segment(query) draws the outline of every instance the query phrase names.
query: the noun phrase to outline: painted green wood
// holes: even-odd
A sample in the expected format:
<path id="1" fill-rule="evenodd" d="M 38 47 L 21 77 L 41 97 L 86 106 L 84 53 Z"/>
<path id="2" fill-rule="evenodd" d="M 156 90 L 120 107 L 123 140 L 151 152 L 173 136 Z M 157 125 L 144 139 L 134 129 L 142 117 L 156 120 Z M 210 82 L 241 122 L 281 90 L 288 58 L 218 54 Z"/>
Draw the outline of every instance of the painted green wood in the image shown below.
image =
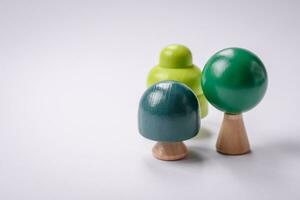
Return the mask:
<path id="1" fill-rule="evenodd" d="M 198 133 L 200 124 L 199 113 L 199 107 L 197 98 L 191 89 L 180 82 L 172 81 L 163 81 L 149 87 L 144 93 L 140 101 L 138 115 L 138 126 L 140 134 L 149 139 L 157 141 L 172 142 L 184 141 L 193 137 Z"/>
<path id="2" fill-rule="evenodd" d="M 186 47 L 182 45 L 174 44 L 166 47 L 161 51 L 159 64 L 151 70 L 148 76 L 147 83 L 148 87 L 158 82 L 165 80 L 173 80 L 178 81 L 185 84 L 192 89 L 197 96 L 200 106 L 200 114 L 203 119 L 208 113 L 208 104 L 206 98 L 204 97 L 200 82 L 201 82 L 201 70 L 197 66 L 193 65 L 191 51 Z"/>
<path id="3" fill-rule="evenodd" d="M 241 48 L 228 48 L 218 52 L 211 57 L 206 64 L 203 70 L 202 78 L 201 82 L 204 94 L 210 103 L 220 110 L 232 114 L 238 114 L 249 110 L 258 104 L 261 100 L 266 92 L 268 81 L 267 73 L 263 63 L 256 55 L 249 51 Z"/>

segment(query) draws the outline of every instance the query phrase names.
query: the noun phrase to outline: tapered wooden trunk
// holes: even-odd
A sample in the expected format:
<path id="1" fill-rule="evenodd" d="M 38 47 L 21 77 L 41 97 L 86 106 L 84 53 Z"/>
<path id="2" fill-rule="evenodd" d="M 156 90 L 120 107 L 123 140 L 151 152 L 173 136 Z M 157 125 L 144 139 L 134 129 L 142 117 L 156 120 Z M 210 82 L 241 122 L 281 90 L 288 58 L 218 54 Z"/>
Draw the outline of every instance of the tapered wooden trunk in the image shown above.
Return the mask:
<path id="1" fill-rule="evenodd" d="M 224 117 L 219 134 L 216 146 L 218 152 L 229 155 L 240 155 L 245 154 L 250 152 L 250 147 L 246 131 L 243 120 L 242 114 L 234 115 L 232 115 L 224 113 Z"/>

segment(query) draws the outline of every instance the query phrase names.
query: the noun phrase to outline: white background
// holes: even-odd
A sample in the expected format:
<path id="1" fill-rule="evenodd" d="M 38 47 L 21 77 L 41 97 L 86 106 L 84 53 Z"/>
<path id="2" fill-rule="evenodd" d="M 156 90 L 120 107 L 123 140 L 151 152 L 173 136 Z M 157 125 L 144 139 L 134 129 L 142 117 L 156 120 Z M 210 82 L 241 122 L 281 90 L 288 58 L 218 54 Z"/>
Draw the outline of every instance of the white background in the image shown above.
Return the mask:
<path id="1" fill-rule="evenodd" d="M 295 1 L 120 1 L 0 1 L 0 200 L 126 199 L 240 199 L 279 199 L 300 200 L 300 138 L 299 105 L 300 67 L 299 63 L 300 29 L 300 2 Z M 244 156 L 224 156 L 215 152 L 215 142 L 223 114 L 210 106 L 209 116 L 203 120 L 200 135 L 186 142 L 191 153 L 187 159 L 175 162 L 165 162 L 154 159 L 150 153 L 154 143 L 140 136 L 137 129 L 137 112 L 139 99 L 146 87 L 145 83 L 148 71 L 157 63 L 160 50 L 169 43 L 181 43 L 187 45 L 192 51 L 195 64 L 202 68 L 212 54 L 225 47 L 236 46 L 246 48 L 254 52 L 263 60 L 269 75 L 269 86 L 265 97 L 258 106 L 244 115 L 249 138 L 252 146 L 252 153 Z"/>

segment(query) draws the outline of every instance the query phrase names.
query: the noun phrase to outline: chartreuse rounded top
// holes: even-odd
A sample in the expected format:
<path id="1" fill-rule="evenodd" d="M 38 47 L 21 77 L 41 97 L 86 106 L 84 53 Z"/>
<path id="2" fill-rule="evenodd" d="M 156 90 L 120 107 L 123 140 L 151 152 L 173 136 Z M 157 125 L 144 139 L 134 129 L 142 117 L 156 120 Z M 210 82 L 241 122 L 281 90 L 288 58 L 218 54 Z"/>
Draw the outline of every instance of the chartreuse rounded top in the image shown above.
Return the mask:
<path id="1" fill-rule="evenodd" d="M 147 85 L 148 87 L 158 82 L 166 80 L 172 80 L 181 82 L 185 84 L 193 90 L 196 95 L 201 95 L 203 94 L 200 83 L 201 75 L 201 70 L 197 66 L 193 65 L 192 60 L 192 55 L 190 50 L 186 46 L 178 44 L 172 44 L 174 45 L 169 45 L 162 50 L 160 54 L 160 60 L 158 65 L 156 66 L 149 72 L 147 80 Z"/>
<path id="2" fill-rule="evenodd" d="M 165 47 L 161 52 L 160 55 L 160 59 L 159 66 L 165 68 L 187 68 L 192 67 L 193 63 L 192 60 L 192 56 L 191 52 L 188 48 L 183 45 L 175 44 Z"/>
<path id="3" fill-rule="evenodd" d="M 151 86 L 145 91 L 140 101 L 138 113 L 138 127 L 141 135 L 149 139 L 157 141 L 170 142 L 176 142 L 186 140 L 192 138 L 198 133 L 200 124 L 199 113 L 199 107 L 197 98 L 191 89 L 183 84 L 175 81 L 162 81 Z"/>
<path id="4" fill-rule="evenodd" d="M 266 92 L 268 81 L 267 73 L 263 63 L 256 55 L 249 51 L 241 48 L 228 48 L 218 52 L 211 57 L 206 64 L 202 72 L 202 78 L 201 83 L 204 94 L 210 103 L 220 110 L 232 114 L 237 114 L 249 110 L 258 104 L 261 100 Z"/>
<path id="5" fill-rule="evenodd" d="M 183 83 L 193 90 L 197 97 L 201 108 L 201 117 L 203 118 L 207 115 L 208 111 L 208 106 L 207 101 L 204 96 L 203 93 L 200 82 L 201 78 L 201 70 L 197 66 L 192 63 L 192 55 L 190 50 L 186 46 L 177 44 L 172 44 L 174 45 L 169 45 L 162 50 L 160 54 L 160 59 L 159 64 L 152 68 L 148 75 L 147 82 L 147 86 L 149 87 L 158 82 L 166 80 L 172 80 L 177 81 Z"/>

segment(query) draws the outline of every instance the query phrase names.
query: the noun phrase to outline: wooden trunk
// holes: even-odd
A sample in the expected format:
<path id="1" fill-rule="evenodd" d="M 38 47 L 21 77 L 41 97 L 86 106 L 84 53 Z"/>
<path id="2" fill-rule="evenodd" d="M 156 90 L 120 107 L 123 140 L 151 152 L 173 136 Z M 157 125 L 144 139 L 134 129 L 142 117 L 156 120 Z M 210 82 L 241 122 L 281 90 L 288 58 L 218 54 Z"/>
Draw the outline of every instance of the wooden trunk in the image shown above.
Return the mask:
<path id="1" fill-rule="evenodd" d="M 179 160 L 185 158 L 188 152 L 186 147 L 184 143 L 182 142 L 159 142 L 153 147 L 152 152 L 154 156 L 154 157 L 160 160 L 172 161 L 173 160 Z"/>
<path id="2" fill-rule="evenodd" d="M 245 154 L 250 152 L 250 147 L 248 139 L 243 120 L 242 114 L 234 115 L 232 115 L 224 113 L 224 117 L 219 134 L 216 146 L 218 152 L 229 155 L 240 155 Z"/>

